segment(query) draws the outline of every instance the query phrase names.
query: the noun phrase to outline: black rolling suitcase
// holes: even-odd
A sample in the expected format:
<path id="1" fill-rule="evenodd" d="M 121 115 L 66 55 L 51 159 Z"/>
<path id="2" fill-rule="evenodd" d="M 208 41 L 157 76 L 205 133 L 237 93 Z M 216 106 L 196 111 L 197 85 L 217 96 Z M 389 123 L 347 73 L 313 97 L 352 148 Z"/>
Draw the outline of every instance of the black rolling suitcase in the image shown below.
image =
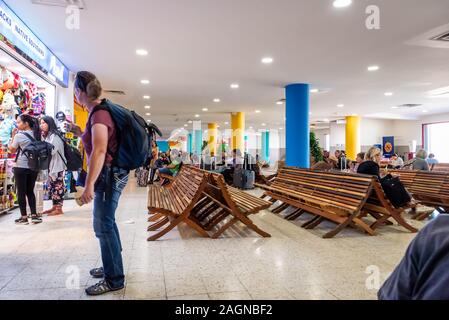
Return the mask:
<path id="1" fill-rule="evenodd" d="M 234 187 L 245 190 L 254 189 L 255 176 L 255 172 L 252 170 L 250 170 L 250 166 L 249 166 L 247 158 L 245 157 L 244 165 L 243 168 L 235 168 L 234 173 L 233 183 Z"/>

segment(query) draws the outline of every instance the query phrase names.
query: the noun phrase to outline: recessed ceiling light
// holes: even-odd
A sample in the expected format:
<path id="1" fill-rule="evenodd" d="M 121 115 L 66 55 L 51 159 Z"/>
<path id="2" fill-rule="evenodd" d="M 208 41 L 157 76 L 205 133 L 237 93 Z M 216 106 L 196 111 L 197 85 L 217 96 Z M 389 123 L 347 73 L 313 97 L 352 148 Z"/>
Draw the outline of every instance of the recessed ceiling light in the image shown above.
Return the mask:
<path id="1" fill-rule="evenodd" d="M 261 113 L 261 111 L 259 110 L 255 110 L 255 113 Z"/>
<path id="2" fill-rule="evenodd" d="M 390 108 L 394 109 L 398 109 L 400 107 L 396 106 L 393 106 Z"/>
<path id="3" fill-rule="evenodd" d="M 266 126 L 266 124 L 264 123 L 260 124 L 263 126 Z"/>
<path id="4" fill-rule="evenodd" d="M 225 125 L 229 125 L 229 122 L 225 122 Z"/>
<path id="5" fill-rule="evenodd" d="M 322 121 L 326 122 L 330 122 L 330 120 L 329 119 L 325 119 Z"/>
<path id="6" fill-rule="evenodd" d="M 269 64 L 273 63 L 273 58 L 269 57 L 265 57 L 261 60 L 263 64 Z"/>
<path id="7" fill-rule="evenodd" d="M 338 104 L 337 107 L 339 108 L 343 108 L 344 106 L 344 104 Z"/>
<path id="8" fill-rule="evenodd" d="M 191 120 L 189 120 L 188 123 L 191 124 L 194 122 Z"/>
<path id="9" fill-rule="evenodd" d="M 280 129 L 279 127 L 279 130 L 283 130 L 282 126 Z"/>
<path id="10" fill-rule="evenodd" d="M 218 103 L 221 101 L 219 98 L 215 98 L 213 101 L 213 102 Z"/>
<path id="11" fill-rule="evenodd" d="M 334 0 L 333 5 L 336 8 L 342 8 L 350 6 L 352 4 L 352 0 Z"/>
<path id="12" fill-rule="evenodd" d="M 427 110 L 422 110 L 423 113 L 427 113 L 429 111 Z"/>
<path id="13" fill-rule="evenodd" d="M 137 55 L 142 56 L 146 56 L 148 55 L 148 51 L 144 49 L 137 49 L 136 52 Z"/>
<path id="14" fill-rule="evenodd" d="M 151 113 L 146 113 L 146 116 L 151 116 Z"/>
<path id="15" fill-rule="evenodd" d="M 208 110 L 208 108 L 202 108 L 202 111 L 207 112 Z"/>
<path id="16" fill-rule="evenodd" d="M 189 124 L 184 124 L 184 127 L 187 127 L 188 125 Z"/>
<path id="17" fill-rule="evenodd" d="M 369 71 L 378 71 L 380 69 L 379 66 L 375 65 L 371 66 L 370 66 L 366 69 Z"/>
<path id="18" fill-rule="evenodd" d="M 253 129 L 252 125 L 251 127 L 250 125 L 249 129 Z"/>
<path id="19" fill-rule="evenodd" d="M 229 86 L 233 89 L 238 89 L 239 88 L 239 84 L 238 83 L 234 83 Z"/>
<path id="20" fill-rule="evenodd" d="M 146 109 L 150 109 L 152 107 L 148 105 L 144 107 Z"/>
<path id="21" fill-rule="evenodd" d="M 144 94 L 143 99 L 148 100 L 151 98 L 149 95 L 145 95 Z"/>
<path id="22" fill-rule="evenodd" d="M 383 95 L 388 96 L 393 96 L 393 92 L 387 92 Z"/>
<path id="23" fill-rule="evenodd" d="M 195 117 L 198 118 L 201 116 L 198 114 L 196 114 Z"/>
<path id="24" fill-rule="evenodd" d="M 283 105 L 283 101 L 277 101 L 276 104 L 279 105 Z"/>
<path id="25" fill-rule="evenodd" d="M 312 89 L 311 88 L 310 93 L 318 93 L 319 91 L 319 89 Z"/>
<path id="26" fill-rule="evenodd" d="M 144 80 L 141 80 L 141 84 L 148 85 L 146 84 L 150 84 L 150 81 L 146 79 L 142 79 Z"/>

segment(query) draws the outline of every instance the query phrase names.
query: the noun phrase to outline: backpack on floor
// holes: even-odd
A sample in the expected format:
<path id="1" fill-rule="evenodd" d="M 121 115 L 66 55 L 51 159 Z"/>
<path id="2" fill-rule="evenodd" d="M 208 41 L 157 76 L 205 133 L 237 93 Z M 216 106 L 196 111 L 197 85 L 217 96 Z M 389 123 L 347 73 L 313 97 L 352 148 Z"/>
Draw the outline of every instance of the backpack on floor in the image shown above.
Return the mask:
<path id="1" fill-rule="evenodd" d="M 155 125 L 149 125 L 143 118 L 133 111 L 131 111 L 104 98 L 100 105 L 96 106 L 90 116 L 89 120 L 94 113 L 101 110 L 105 110 L 109 112 L 115 125 L 118 142 L 116 154 L 112 154 L 114 166 L 127 170 L 133 170 L 143 166 L 146 164 L 151 153 L 150 145 L 155 133 L 162 135 L 159 130 Z"/>
<path id="2" fill-rule="evenodd" d="M 17 151 L 16 162 L 20 152 L 27 157 L 29 169 L 37 172 L 43 170 L 48 170 L 52 157 L 52 151 L 54 147 L 53 145 L 47 142 L 43 141 L 39 141 L 29 134 L 25 132 L 21 132 L 32 142 L 22 150 L 20 147 L 18 153 Z"/>
<path id="3" fill-rule="evenodd" d="M 63 158 L 61 154 L 59 154 L 67 168 L 67 171 L 77 171 L 82 168 L 83 164 L 83 158 L 79 150 L 75 147 L 68 143 L 61 134 L 58 133 L 57 136 L 63 141 L 64 147 L 64 156 Z M 65 157 L 65 162 L 64 160 Z"/>

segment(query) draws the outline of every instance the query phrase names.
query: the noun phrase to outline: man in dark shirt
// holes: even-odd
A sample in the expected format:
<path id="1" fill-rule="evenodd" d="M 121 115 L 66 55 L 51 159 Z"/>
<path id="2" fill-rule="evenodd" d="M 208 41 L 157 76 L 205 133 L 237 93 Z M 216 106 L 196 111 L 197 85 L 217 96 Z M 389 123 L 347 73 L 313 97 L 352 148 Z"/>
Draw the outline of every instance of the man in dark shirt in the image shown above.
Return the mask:
<path id="1" fill-rule="evenodd" d="M 449 300 L 449 215 L 441 215 L 421 230 L 412 242 L 406 252 L 405 256 L 392 274 L 386 281 L 378 293 L 379 300 Z"/>

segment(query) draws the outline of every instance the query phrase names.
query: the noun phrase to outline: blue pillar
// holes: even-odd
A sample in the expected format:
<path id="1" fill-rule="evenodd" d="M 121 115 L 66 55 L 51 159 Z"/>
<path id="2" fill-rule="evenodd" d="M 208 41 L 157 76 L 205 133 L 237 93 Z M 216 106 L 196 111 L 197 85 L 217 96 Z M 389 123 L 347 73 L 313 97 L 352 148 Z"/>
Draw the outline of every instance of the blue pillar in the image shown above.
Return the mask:
<path id="1" fill-rule="evenodd" d="M 262 148 L 262 160 L 267 162 L 269 161 L 270 153 L 270 148 L 269 141 L 270 135 L 269 131 L 263 131 L 262 134 L 261 144 Z"/>
<path id="2" fill-rule="evenodd" d="M 310 139 L 309 116 L 309 84 L 291 84 L 286 87 L 286 165 L 302 168 L 310 168 Z"/>
<path id="3" fill-rule="evenodd" d="M 195 130 L 194 133 L 194 154 L 200 157 L 202 153 L 202 150 L 201 150 L 203 142 L 202 131 L 203 130 Z"/>
<path id="4" fill-rule="evenodd" d="M 187 140 L 187 151 L 189 154 L 192 153 L 192 148 L 193 150 L 192 143 L 192 133 L 188 133 Z"/>

